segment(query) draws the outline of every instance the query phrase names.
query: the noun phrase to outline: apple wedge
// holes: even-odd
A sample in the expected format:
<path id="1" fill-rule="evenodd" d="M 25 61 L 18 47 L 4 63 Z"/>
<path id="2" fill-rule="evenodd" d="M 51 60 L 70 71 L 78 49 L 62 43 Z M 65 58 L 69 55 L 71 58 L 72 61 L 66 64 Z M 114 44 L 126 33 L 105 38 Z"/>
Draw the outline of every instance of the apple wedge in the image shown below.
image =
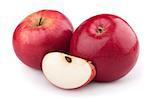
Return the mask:
<path id="1" fill-rule="evenodd" d="M 72 89 L 79 88 L 79 87 L 87 85 L 88 83 L 92 81 L 96 74 L 95 68 L 91 63 L 86 60 L 73 56 L 69 55 L 59 52 L 52 52 L 47 54 L 46 54 L 44 58 L 43 57 L 42 65 L 42 69 L 45 76 L 47 80 L 51 82 L 54 85 L 60 88 L 65 89 Z"/>

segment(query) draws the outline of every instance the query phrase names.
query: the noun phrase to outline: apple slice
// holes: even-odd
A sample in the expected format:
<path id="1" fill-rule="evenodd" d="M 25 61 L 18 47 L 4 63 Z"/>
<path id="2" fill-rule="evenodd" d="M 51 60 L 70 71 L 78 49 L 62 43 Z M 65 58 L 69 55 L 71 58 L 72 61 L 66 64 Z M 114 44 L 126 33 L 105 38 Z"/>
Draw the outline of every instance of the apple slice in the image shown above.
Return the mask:
<path id="1" fill-rule="evenodd" d="M 44 74 L 48 81 L 49 81 L 56 86 L 65 89 L 73 89 L 78 88 L 82 86 L 86 85 L 90 82 L 91 82 L 93 78 L 94 78 L 96 74 L 95 67 L 89 62 L 83 59 L 69 55 L 63 53 L 58 52 L 54 52 L 46 54 L 42 62 L 42 69 Z"/>

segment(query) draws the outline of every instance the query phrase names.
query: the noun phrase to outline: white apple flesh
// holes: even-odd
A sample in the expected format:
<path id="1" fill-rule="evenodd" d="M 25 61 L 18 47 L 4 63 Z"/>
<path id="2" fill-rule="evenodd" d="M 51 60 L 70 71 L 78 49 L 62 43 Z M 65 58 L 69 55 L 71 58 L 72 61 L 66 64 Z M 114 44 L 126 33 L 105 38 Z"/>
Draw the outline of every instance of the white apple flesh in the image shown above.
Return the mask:
<path id="1" fill-rule="evenodd" d="M 78 88 L 87 84 L 92 81 L 96 74 L 95 68 L 92 64 L 85 60 L 80 58 L 69 55 L 63 53 L 58 52 L 54 52 L 46 54 L 42 62 L 42 69 L 44 74 L 48 81 L 49 81 L 54 85 L 60 88 L 65 89 L 73 89 Z"/>

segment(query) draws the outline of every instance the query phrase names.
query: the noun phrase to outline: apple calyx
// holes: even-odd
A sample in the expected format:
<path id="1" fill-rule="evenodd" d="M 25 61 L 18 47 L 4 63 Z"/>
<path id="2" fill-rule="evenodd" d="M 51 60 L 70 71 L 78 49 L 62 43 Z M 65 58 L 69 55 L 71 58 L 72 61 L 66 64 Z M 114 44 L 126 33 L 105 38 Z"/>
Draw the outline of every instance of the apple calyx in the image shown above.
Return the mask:
<path id="1" fill-rule="evenodd" d="M 96 29 L 96 33 L 100 34 L 104 32 L 105 31 L 103 27 L 101 26 L 100 26 Z"/>

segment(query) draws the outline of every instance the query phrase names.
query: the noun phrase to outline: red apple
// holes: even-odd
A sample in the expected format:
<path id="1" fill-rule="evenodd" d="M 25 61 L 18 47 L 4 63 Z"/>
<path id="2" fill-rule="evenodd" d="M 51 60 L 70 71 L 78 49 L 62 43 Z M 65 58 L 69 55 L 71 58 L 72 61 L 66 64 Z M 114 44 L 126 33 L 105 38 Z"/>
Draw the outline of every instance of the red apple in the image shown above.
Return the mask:
<path id="1" fill-rule="evenodd" d="M 98 81 L 102 81 L 106 82 L 116 80 L 124 76 L 125 75 L 132 69 L 136 62 L 138 57 L 139 51 L 139 45 L 137 37 L 135 33 L 131 27 L 126 21 L 119 17 L 114 15 L 108 14 L 100 14 L 102 15 L 97 15 L 88 19 L 81 24 L 76 30 L 73 35 L 70 46 L 70 51 L 72 55 L 76 56 L 92 61 L 95 67 L 97 72 L 95 80 Z"/>
<path id="2" fill-rule="evenodd" d="M 46 54 L 49 52 L 56 51 L 67 52 L 69 49 L 70 40 L 72 36 L 73 29 L 72 25 L 66 16 L 61 13 L 57 11 L 51 10 L 43 10 L 36 12 L 26 17 L 17 27 L 14 32 L 13 39 L 13 44 L 14 50 L 19 59 L 25 64 L 33 68 L 37 69 L 41 69 L 41 63 L 44 56 Z"/>
<path id="3" fill-rule="evenodd" d="M 96 74 L 95 67 L 89 62 L 81 58 L 76 57 L 68 55 L 63 53 L 57 52 L 53 52 L 46 54 L 44 58 L 43 57 L 42 65 L 42 69 L 44 74 L 48 81 L 49 81 L 54 85 L 60 88 L 67 89 L 73 89 L 81 87 L 86 85 L 92 81 Z"/>

